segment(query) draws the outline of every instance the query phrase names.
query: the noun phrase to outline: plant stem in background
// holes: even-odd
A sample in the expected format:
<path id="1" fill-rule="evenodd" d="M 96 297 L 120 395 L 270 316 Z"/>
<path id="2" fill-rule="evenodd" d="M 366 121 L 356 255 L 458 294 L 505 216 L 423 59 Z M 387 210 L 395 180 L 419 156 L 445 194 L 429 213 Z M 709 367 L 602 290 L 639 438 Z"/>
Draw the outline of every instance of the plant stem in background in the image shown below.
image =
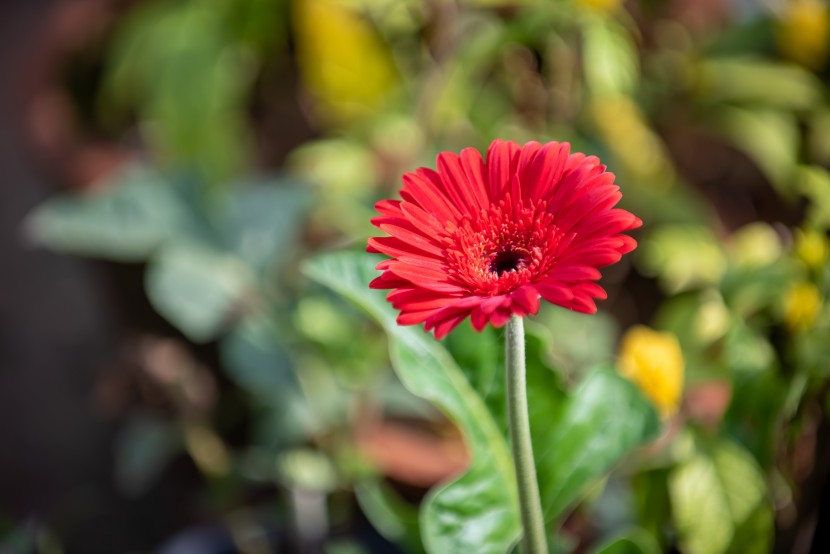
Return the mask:
<path id="1" fill-rule="evenodd" d="M 523 323 L 523 318 L 513 314 L 506 326 L 506 354 L 505 358 L 507 406 L 511 444 L 517 483 L 522 526 L 524 533 L 522 541 L 524 554 L 547 554 L 546 535 L 532 448 L 528 410 L 526 383 L 525 342 Z"/>

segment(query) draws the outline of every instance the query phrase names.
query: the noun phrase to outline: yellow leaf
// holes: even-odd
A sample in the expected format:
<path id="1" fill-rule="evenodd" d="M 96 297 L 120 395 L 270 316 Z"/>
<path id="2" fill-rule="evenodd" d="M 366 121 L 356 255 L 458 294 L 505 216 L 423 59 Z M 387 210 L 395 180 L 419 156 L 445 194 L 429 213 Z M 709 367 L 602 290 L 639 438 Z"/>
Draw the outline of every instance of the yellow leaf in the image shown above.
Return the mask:
<path id="1" fill-rule="evenodd" d="M 385 101 L 397 82 L 397 74 L 389 51 L 369 22 L 342 2 L 335 0 L 294 0 L 294 22 L 299 70 L 305 87 L 315 103 L 316 114 L 325 123 L 341 124 L 350 122 L 374 113 Z"/>

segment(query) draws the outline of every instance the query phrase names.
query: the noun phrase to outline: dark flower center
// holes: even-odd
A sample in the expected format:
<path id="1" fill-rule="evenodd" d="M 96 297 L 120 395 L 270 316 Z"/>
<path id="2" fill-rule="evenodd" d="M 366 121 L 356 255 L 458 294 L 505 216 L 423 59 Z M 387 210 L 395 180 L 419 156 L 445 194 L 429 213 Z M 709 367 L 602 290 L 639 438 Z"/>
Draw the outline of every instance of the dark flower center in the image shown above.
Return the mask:
<path id="1" fill-rule="evenodd" d="M 505 273 L 516 271 L 526 266 L 529 255 L 530 254 L 522 249 L 514 249 L 510 248 L 496 253 L 492 257 L 490 261 L 489 268 L 490 272 L 500 276 Z"/>
<path id="2" fill-rule="evenodd" d="M 512 203 L 509 196 L 496 204 L 492 204 L 475 217 L 466 217 L 448 226 L 446 235 L 442 237 L 450 277 L 473 293 L 484 296 L 504 294 L 543 277 L 555 263 L 562 235 L 559 229 L 553 222 L 553 215 L 547 211 L 547 204 L 543 202 Z"/>

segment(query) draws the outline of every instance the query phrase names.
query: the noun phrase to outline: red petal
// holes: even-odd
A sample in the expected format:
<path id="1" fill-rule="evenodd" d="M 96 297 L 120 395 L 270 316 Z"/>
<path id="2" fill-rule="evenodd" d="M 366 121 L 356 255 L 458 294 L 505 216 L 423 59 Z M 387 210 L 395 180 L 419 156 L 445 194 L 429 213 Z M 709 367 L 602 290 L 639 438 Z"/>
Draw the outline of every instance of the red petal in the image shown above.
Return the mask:
<path id="1" fill-rule="evenodd" d="M 438 172 L 435 174 L 444 185 L 447 193 L 464 214 L 475 214 L 479 212 L 483 206 L 479 203 L 477 198 L 473 191 L 471 185 L 468 181 L 460 159 L 456 154 L 445 152 L 438 155 L 436 160 Z"/>
<path id="2" fill-rule="evenodd" d="M 521 150 L 516 171 L 516 178 L 511 180 L 510 194 L 516 204 L 521 204 L 522 199 L 531 199 L 535 196 L 534 192 L 538 181 L 522 179 L 527 172 L 527 168 L 533 161 L 541 148 L 541 143 L 532 141 L 525 144 Z"/>
<path id="3" fill-rule="evenodd" d="M 386 216 L 401 216 L 401 200 L 381 200 L 376 203 L 374 207 L 379 214 Z"/>
<path id="4" fill-rule="evenodd" d="M 537 284 L 536 288 L 546 301 L 562 306 L 569 302 L 573 299 L 573 294 L 568 285 L 556 282 Z"/>
<path id="5" fill-rule="evenodd" d="M 443 259 L 443 256 L 438 256 L 433 253 L 424 251 L 419 248 L 396 237 L 386 236 L 388 237 L 373 237 L 368 240 L 367 251 L 375 253 L 382 253 L 389 256 L 395 257 L 403 255 L 415 255 L 433 258 L 434 259 Z"/>
<path id="6" fill-rule="evenodd" d="M 513 292 L 510 296 L 514 303 L 518 304 L 526 314 L 535 314 L 538 312 L 540 305 L 540 295 L 534 286 L 524 286 Z"/>
<path id="7" fill-rule="evenodd" d="M 599 270 L 593 267 L 583 266 L 572 266 L 568 267 L 560 267 L 555 269 L 548 274 L 547 278 L 556 280 L 567 281 L 596 280 L 601 277 Z"/>
<path id="8" fill-rule="evenodd" d="M 508 310 L 497 310 L 494 314 L 490 316 L 490 322 L 494 327 L 498 328 L 504 326 L 509 320 L 512 313 Z"/>
<path id="9" fill-rule="evenodd" d="M 404 187 L 401 191 L 401 197 L 406 201 L 412 202 L 434 216 L 442 224 L 448 221 L 456 221 L 460 216 L 460 212 L 449 202 L 447 197 L 430 182 L 417 172 L 405 174 L 403 178 Z"/>
<path id="10" fill-rule="evenodd" d="M 488 184 L 489 196 L 494 202 L 503 197 L 503 195 L 510 183 L 512 174 L 514 175 L 520 152 L 519 146 L 513 142 L 505 142 L 500 140 L 496 140 L 491 143 L 486 156 L 486 166 L 488 173 Z"/>
<path id="11" fill-rule="evenodd" d="M 466 148 L 461 153 L 461 162 L 473 195 L 475 196 L 477 204 L 481 208 L 486 208 L 490 203 L 490 199 L 485 178 L 485 165 L 480 153 L 475 148 Z"/>
<path id="12" fill-rule="evenodd" d="M 424 251 L 439 256 L 443 256 L 443 248 L 433 239 L 417 232 L 404 227 L 390 224 L 381 224 L 380 229 L 395 237 Z"/>
<path id="13" fill-rule="evenodd" d="M 406 202 L 402 206 L 402 210 L 406 218 L 418 229 L 429 234 L 437 239 L 443 230 L 441 225 L 433 215 L 414 204 Z"/>
<path id="14" fill-rule="evenodd" d="M 536 189 L 533 193 L 533 199 L 547 200 L 551 195 L 555 187 L 559 184 L 567 161 L 570 148 L 570 144 L 552 142 L 545 145 L 537 155 L 533 163 L 528 166 L 521 178 L 523 182 L 536 182 Z"/>

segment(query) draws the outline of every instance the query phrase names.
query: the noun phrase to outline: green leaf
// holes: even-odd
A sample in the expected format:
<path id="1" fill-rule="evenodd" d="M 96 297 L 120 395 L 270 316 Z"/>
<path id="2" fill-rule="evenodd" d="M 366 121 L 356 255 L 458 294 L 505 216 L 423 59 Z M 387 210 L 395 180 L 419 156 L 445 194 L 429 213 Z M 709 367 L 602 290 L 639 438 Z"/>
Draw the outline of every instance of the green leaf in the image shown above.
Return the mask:
<path id="1" fill-rule="evenodd" d="M 166 318 L 193 341 L 200 342 L 214 338 L 232 317 L 234 310 L 239 308 L 246 293 L 252 289 L 253 279 L 248 268 L 234 257 L 195 243 L 173 243 L 160 251 L 149 267 L 146 276 L 146 289 L 150 300 L 158 312 Z"/>
<path id="2" fill-rule="evenodd" d="M 653 230 L 642 243 L 636 258 L 645 273 L 658 277 L 663 288 L 672 294 L 706 285 L 719 283 L 726 269 L 727 260 L 719 241 L 708 227 L 693 225 L 667 225 Z"/>
<path id="3" fill-rule="evenodd" d="M 642 471 L 632 477 L 631 484 L 632 490 L 635 495 L 636 512 L 634 518 L 644 533 L 658 542 L 658 551 L 668 551 L 668 546 L 665 542 L 667 538 L 665 530 L 670 528 L 670 501 L 667 483 L 669 471 L 666 467 L 658 467 Z M 663 463 L 675 463 L 672 461 L 663 461 Z"/>
<path id="4" fill-rule="evenodd" d="M 433 402 L 448 414 L 463 431 L 471 456 L 471 465 L 463 475 L 431 491 L 423 503 L 421 514 L 423 540 L 427 551 L 437 554 L 485 553 L 502 554 L 510 549 L 520 532 L 514 474 L 505 438 L 484 404 L 453 360 L 440 343 L 417 328 L 397 326 L 395 313 L 385 300 L 383 294 L 368 288 L 368 282 L 378 274 L 374 267 L 379 258 L 367 254 L 339 253 L 319 257 L 306 264 L 305 273 L 312 279 L 331 288 L 365 309 L 383 326 L 389 336 L 392 362 L 402 382 L 413 393 Z"/>
<path id="5" fill-rule="evenodd" d="M 256 67 L 256 61 L 245 48 L 231 36 L 225 10 L 202 2 L 149 2 L 131 11 L 108 49 L 109 59 L 105 61 L 102 101 L 103 117 L 123 116 L 128 111 L 137 112 L 142 120 L 153 124 L 142 126 L 147 141 L 162 161 L 197 169 L 206 182 L 223 182 L 243 166 L 250 140 L 244 117 L 244 109 Z"/>
<path id="6" fill-rule="evenodd" d="M 525 324 L 526 338 L 526 357 L 528 408 L 534 452 L 538 468 L 541 453 L 547 451 L 555 428 L 554 424 L 560 420 L 567 396 L 559 373 L 551 368 L 549 359 L 553 343 L 557 341 L 551 330 L 541 325 L 533 319 L 529 319 Z M 505 380 L 502 370 L 498 390 L 502 408 L 506 414 Z M 505 433 L 507 428 L 506 415 L 504 415 L 505 424 Z M 488 402 L 491 406 L 495 403 L 495 399 Z M 543 497 L 543 503 L 547 500 Z"/>
<path id="7" fill-rule="evenodd" d="M 615 357 L 615 350 L 619 327 L 611 316 L 602 312 L 590 315 L 562 309 L 557 306 L 543 306 L 537 318 L 534 318 L 534 326 L 544 327 L 545 331 L 549 336 L 550 353 L 557 367 L 569 377 L 580 377 L 584 371 L 603 363 L 611 362 Z"/>
<path id="8" fill-rule="evenodd" d="M 224 216 L 218 225 L 221 230 L 229 251 L 233 252 L 258 271 L 264 271 L 291 251 L 292 244 L 300 231 L 300 225 L 304 217 L 309 198 L 309 190 L 296 184 L 283 181 L 279 179 L 271 179 L 261 182 L 243 183 L 231 190 L 226 203 Z"/>
<path id="9" fill-rule="evenodd" d="M 536 430 L 546 435 L 537 437 L 535 454 L 543 504 L 549 519 L 557 518 L 576 500 L 586 487 L 611 469 L 612 465 L 637 446 L 656 437 L 660 428 L 657 416 L 653 408 L 632 383 L 618 375 L 614 368 L 600 368 L 591 373 L 569 397 L 561 415 L 555 423 L 546 427 L 547 431 Z"/>
<path id="10" fill-rule="evenodd" d="M 623 27 L 609 19 L 597 17 L 588 19 L 583 27 L 584 37 L 584 69 L 586 81 L 594 96 L 622 94 L 629 95 L 635 91 L 639 78 L 638 54 L 629 34 Z"/>
<path id="11" fill-rule="evenodd" d="M 749 156 L 767 176 L 771 182 L 783 196 L 792 198 L 794 194 L 792 177 L 796 167 L 798 156 L 799 135 L 798 122 L 792 113 L 771 109 L 749 109 L 733 107 L 726 107 L 717 111 L 717 118 L 713 124 L 722 133 Z M 761 87 L 765 89 L 774 89 L 777 87 Z"/>
<path id="12" fill-rule="evenodd" d="M 495 456 L 506 443 L 504 436 L 494 436 L 503 417 L 496 402 L 491 413 L 470 417 L 486 407 L 441 345 L 415 328 L 397 326 L 394 311 L 380 294 L 370 290 L 366 284 L 378 273 L 372 269 L 378 258 L 366 255 L 336 254 L 316 259 L 307 266 L 305 273 L 362 306 L 379 320 L 390 335 L 393 361 L 401 379 L 412 392 L 438 404 L 456 420 L 464 431 L 473 454 L 474 464 L 461 479 L 432 495 L 425 511 L 425 543 L 432 552 L 480 551 L 482 542 L 452 542 L 451 537 L 477 525 L 476 517 L 483 518 L 478 502 L 494 502 L 492 489 L 485 490 L 482 482 L 500 481 L 504 487 L 513 487 L 512 469 L 509 465 L 501 469 L 504 474 L 487 477 L 484 471 L 499 471 L 498 466 L 481 463 L 480 457 L 485 448 Z M 632 449 L 655 436 L 660 427 L 654 410 L 633 385 L 609 369 L 598 370 L 590 375 L 564 406 L 557 375 L 540 360 L 547 346 L 542 328 L 528 322 L 528 388 L 530 417 L 542 496 L 550 520 L 556 518 L 576 500 L 592 482 L 610 470 L 611 466 Z M 500 507 L 505 512 L 498 517 L 516 520 L 509 503 L 515 501 L 502 493 L 502 504 L 489 504 L 490 508 Z M 501 379 L 496 379 L 489 393 L 501 391 Z M 478 487 L 479 500 L 474 501 L 468 488 Z M 493 337 L 483 335 L 475 338 L 487 341 Z M 435 536 L 442 536 L 440 541 L 431 542 Z"/>
<path id="13" fill-rule="evenodd" d="M 374 476 L 361 479 L 354 484 L 355 497 L 363 512 L 376 530 L 389 540 L 402 547 L 407 551 L 414 554 L 424 552 L 420 539 L 417 512 L 416 507 L 406 502 L 389 486 L 379 478 Z"/>
<path id="14" fill-rule="evenodd" d="M 669 486 L 672 504 L 672 512 L 682 550 L 691 554 L 703 553 L 716 554 L 727 552 L 756 553 L 768 552 L 771 545 L 772 533 L 772 508 L 767 498 L 763 476 L 750 454 L 737 444 L 726 440 L 722 440 L 712 445 L 700 445 L 696 453 L 674 470 L 669 479 Z"/>
<path id="15" fill-rule="evenodd" d="M 474 387 L 481 397 L 487 399 L 492 392 L 503 397 L 503 387 L 498 386 L 503 379 L 504 364 L 503 359 L 503 349 L 496 331 L 491 327 L 487 327 L 482 333 L 478 333 L 466 322 L 457 327 L 444 340 L 444 345 L 462 370 L 468 380 Z"/>
<path id="16" fill-rule="evenodd" d="M 181 205 L 170 186 L 161 176 L 141 168 L 132 168 L 110 184 L 102 185 L 103 189 L 87 196 L 63 196 L 51 199 L 39 206 L 27 221 L 27 231 L 34 241 L 58 251 L 124 261 L 143 261 L 167 238 L 176 234 L 184 227 L 189 216 L 185 207 Z"/>
<path id="17" fill-rule="evenodd" d="M 762 373 L 768 371 L 775 361 L 776 354 L 774 348 L 764 333 L 755 329 L 740 319 L 736 319 L 732 324 L 724 340 L 724 359 L 731 372 L 736 374 L 745 371 Z"/>
<path id="18" fill-rule="evenodd" d="M 820 101 L 822 88 L 819 80 L 808 71 L 796 65 L 770 62 L 762 59 L 745 57 L 722 57 L 701 62 L 700 69 L 699 91 L 707 100 L 722 103 L 741 103 L 786 109 L 799 110 L 807 109 Z M 773 82 L 776 86 L 767 86 Z"/>
<path id="19" fill-rule="evenodd" d="M 265 318 L 249 318 L 225 337 L 220 344 L 220 353 L 226 373 L 240 387 L 257 396 L 268 398 L 282 398 L 288 388 L 290 394 L 297 394 L 292 361 L 287 350 L 279 343 L 279 331 Z"/>
<path id="20" fill-rule="evenodd" d="M 508 433 L 504 367 L 504 331 L 487 326 L 481 333 L 476 333 L 468 323 L 463 323 L 444 339 L 444 343 L 485 402 L 492 416 L 506 438 Z M 534 452 L 547 446 L 547 431 L 551 429 L 551 422 L 556 421 L 564 402 L 565 395 L 560 376 L 550 365 L 552 335 L 551 331 L 532 318 L 525 323 L 527 386 L 528 402 Z"/>
<path id="21" fill-rule="evenodd" d="M 611 540 L 607 542 L 596 550 L 594 554 L 659 554 L 661 551 L 657 541 L 643 529 L 632 529 L 626 531 L 623 535 Z"/>
<path id="22" fill-rule="evenodd" d="M 798 192 L 810 200 L 807 210 L 805 224 L 816 227 L 830 227 L 830 173 L 823 167 L 816 165 L 798 167 L 796 180 Z M 830 135 L 823 129 L 823 136 Z M 830 126 L 830 115 L 828 115 L 828 126 Z"/>
<path id="23" fill-rule="evenodd" d="M 781 421 L 785 419 L 788 397 L 788 388 L 792 385 L 779 369 L 777 361 L 773 360 L 761 368 L 741 364 L 732 372 L 732 398 L 725 416 L 724 427 L 730 436 L 740 441 L 741 445 L 752 453 L 755 459 L 764 467 L 773 467 L 779 454 L 780 429 Z M 769 343 L 764 338 L 763 348 L 770 349 Z M 750 331 L 750 336 L 761 337 L 754 332 Z M 727 344 L 727 351 L 735 349 Z M 731 357 L 735 354 L 726 354 Z"/>
<path id="24" fill-rule="evenodd" d="M 150 488 L 169 462 L 183 447 L 181 435 L 177 428 L 158 418 L 147 415 L 138 415 L 131 418 L 121 432 L 116 442 L 114 452 L 115 480 L 120 490 L 129 495 L 138 496 Z"/>

